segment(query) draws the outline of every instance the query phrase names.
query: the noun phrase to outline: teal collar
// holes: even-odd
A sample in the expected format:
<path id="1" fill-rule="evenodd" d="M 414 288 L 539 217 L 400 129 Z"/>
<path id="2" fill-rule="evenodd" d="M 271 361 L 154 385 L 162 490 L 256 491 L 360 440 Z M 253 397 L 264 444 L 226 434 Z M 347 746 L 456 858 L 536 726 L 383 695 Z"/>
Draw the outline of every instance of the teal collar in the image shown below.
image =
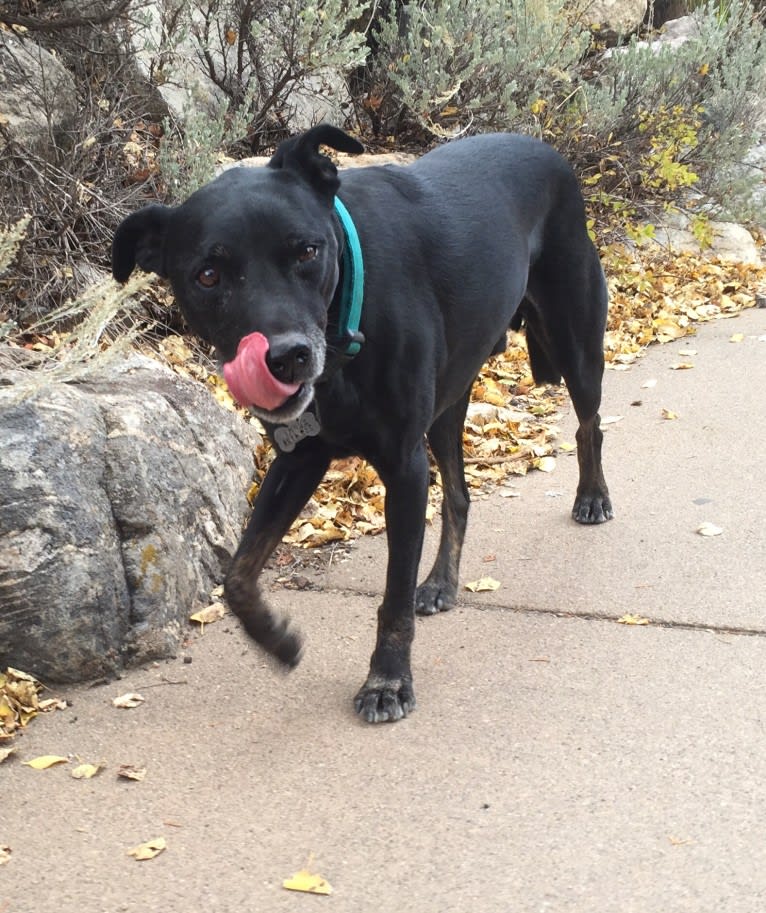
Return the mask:
<path id="1" fill-rule="evenodd" d="M 364 267 L 361 247 L 357 230 L 347 208 L 336 195 L 334 202 L 335 211 L 342 225 L 345 243 L 342 256 L 343 280 L 339 306 L 338 343 L 339 355 L 353 358 L 360 350 L 365 337 L 359 332 L 364 290 Z"/>

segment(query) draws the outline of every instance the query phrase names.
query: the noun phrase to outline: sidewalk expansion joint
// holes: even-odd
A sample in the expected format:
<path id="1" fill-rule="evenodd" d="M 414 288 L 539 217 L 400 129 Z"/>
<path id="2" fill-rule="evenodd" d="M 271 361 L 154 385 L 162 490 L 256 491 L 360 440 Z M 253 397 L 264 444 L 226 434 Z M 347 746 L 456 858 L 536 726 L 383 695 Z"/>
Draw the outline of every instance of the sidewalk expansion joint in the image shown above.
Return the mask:
<path id="1" fill-rule="evenodd" d="M 527 615 L 540 615 L 610 623 L 619 623 L 624 614 L 612 614 L 519 605 L 511 605 L 488 602 L 461 601 L 457 603 L 456 609 L 473 609 L 484 612 L 512 613 Z M 667 619 L 657 619 L 648 617 L 646 625 L 625 625 L 626 627 L 639 626 L 710 633 L 718 635 L 732 635 L 752 637 L 766 637 L 766 628 L 755 628 L 733 625 L 718 625 L 709 623 L 676 621 Z M 362 596 L 373 599 L 381 599 L 383 593 L 349 587 L 336 587 L 330 590 L 341 595 Z"/>
<path id="2" fill-rule="evenodd" d="M 511 612 L 532 615 L 551 615 L 558 618 L 571 618 L 589 621 L 619 623 L 625 614 L 615 614 L 525 606 L 512 606 L 493 603 L 481 604 L 474 602 L 464 602 L 459 605 L 484 611 Z M 625 627 L 640 626 L 693 631 L 709 633 L 755 637 L 766 637 L 766 628 L 752 628 L 743 626 L 719 625 L 709 623 L 677 621 L 668 619 L 659 619 L 647 617 L 645 625 L 628 624 L 621 622 Z"/>

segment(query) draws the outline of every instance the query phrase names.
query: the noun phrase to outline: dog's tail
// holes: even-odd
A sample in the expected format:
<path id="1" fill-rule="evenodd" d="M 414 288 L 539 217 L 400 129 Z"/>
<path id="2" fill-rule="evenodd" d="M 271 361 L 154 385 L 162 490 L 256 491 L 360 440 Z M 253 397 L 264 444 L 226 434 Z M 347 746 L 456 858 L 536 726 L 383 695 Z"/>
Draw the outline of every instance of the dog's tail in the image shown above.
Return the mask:
<path id="1" fill-rule="evenodd" d="M 528 352 L 533 378 L 536 385 L 551 384 L 557 385 L 561 383 L 562 377 L 561 372 L 551 351 L 551 346 L 542 329 L 536 325 L 522 305 L 511 320 L 510 328 L 517 331 L 523 327 L 525 331 Z"/>

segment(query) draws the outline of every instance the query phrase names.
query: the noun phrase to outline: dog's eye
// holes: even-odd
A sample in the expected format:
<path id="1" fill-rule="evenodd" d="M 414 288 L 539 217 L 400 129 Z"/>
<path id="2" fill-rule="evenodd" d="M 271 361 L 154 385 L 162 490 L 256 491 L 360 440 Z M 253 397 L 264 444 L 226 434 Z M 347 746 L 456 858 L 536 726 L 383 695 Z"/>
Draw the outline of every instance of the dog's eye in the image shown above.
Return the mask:
<path id="1" fill-rule="evenodd" d="M 196 278 L 198 283 L 205 288 L 212 288 L 219 284 L 220 278 L 220 274 L 218 269 L 212 266 L 208 266 L 199 271 Z"/>
<path id="2" fill-rule="evenodd" d="M 304 247 L 300 248 L 297 254 L 297 260 L 302 263 L 308 262 L 316 258 L 318 251 L 318 247 L 315 245 L 305 245 Z"/>

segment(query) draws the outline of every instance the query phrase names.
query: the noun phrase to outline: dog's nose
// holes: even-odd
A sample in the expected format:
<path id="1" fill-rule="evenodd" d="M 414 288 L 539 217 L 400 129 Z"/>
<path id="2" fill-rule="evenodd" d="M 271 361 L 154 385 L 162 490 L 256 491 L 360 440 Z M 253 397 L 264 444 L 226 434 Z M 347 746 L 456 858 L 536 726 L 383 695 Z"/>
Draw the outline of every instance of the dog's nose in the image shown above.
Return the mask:
<path id="1" fill-rule="evenodd" d="M 284 383 L 291 383 L 305 378 L 311 361 L 311 348 L 305 337 L 291 334 L 273 338 L 270 342 L 266 360 L 270 371 L 277 379 Z"/>

